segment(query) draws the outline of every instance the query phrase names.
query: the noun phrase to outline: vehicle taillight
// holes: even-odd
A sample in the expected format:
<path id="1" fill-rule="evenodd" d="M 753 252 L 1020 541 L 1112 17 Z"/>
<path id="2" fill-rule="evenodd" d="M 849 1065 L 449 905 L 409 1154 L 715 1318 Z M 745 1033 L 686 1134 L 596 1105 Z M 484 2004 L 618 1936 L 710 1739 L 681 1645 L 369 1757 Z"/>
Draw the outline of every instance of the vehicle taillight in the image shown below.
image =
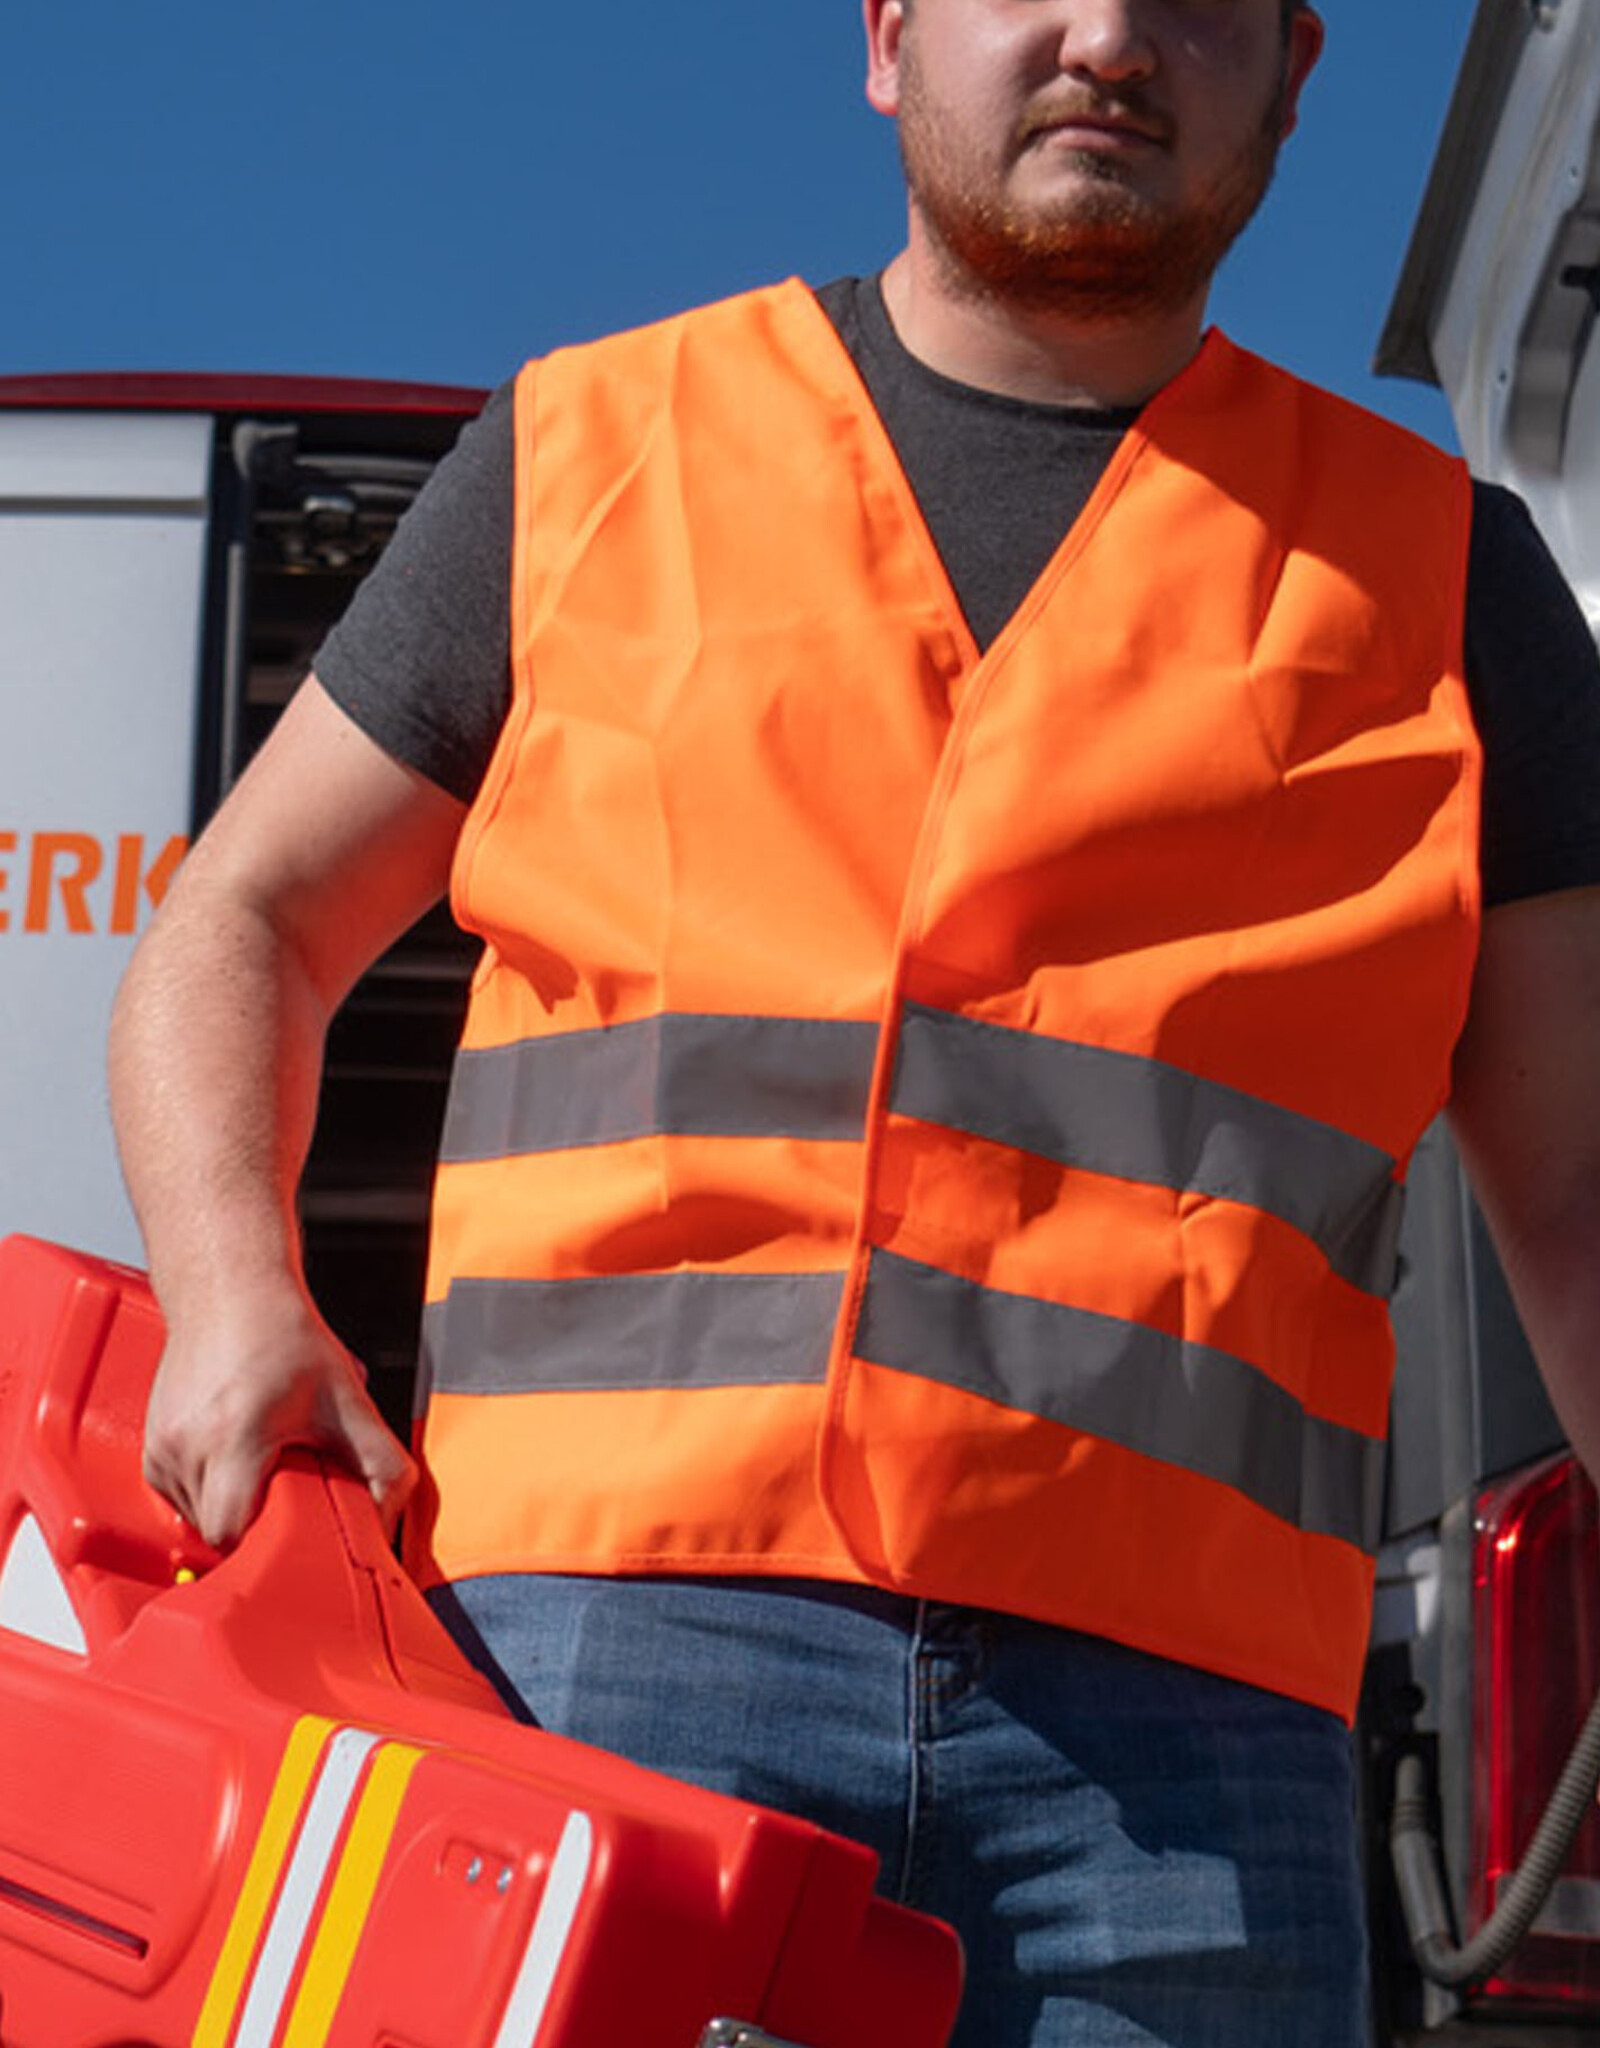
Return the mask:
<path id="1" fill-rule="evenodd" d="M 1600 1686 L 1600 1521 L 1594 1489 L 1573 1457 L 1561 1454 L 1499 1482 L 1480 1495 L 1476 1519 L 1474 1682 L 1474 1800 L 1471 1929 L 1481 1926 L 1519 1862 Z M 1532 1931 L 1484 1988 L 1485 1995 L 1566 2008 L 1600 2006 L 1600 1812 L 1591 1811 Z"/>

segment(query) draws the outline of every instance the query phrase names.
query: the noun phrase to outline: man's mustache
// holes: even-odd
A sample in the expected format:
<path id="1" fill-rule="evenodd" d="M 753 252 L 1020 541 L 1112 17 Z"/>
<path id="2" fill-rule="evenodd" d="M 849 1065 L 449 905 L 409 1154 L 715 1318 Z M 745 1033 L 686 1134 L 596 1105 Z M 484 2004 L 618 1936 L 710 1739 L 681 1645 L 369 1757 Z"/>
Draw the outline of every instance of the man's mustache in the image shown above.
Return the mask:
<path id="1" fill-rule="evenodd" d="M 1092 93 L 1074 92 L 1057 94 L 1032 106 L 1024 115 L 1017 131 L 1022 142 L 1062 126 L 1082 124 L 1128 129 L 1165 147 L 1171 143 L 1175 127 L 1172 117 L 1152 107 L 1136 94 L 1114 96 Z"/>

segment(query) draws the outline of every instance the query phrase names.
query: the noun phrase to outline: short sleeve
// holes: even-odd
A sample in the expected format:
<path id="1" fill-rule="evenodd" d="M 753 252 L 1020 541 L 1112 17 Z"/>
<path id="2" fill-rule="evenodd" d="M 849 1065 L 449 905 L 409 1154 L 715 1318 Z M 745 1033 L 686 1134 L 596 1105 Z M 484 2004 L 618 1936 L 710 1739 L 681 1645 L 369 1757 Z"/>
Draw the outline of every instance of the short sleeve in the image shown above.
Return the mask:
<path id="1" fill-rule="evenodd" d="M 485 772 L 509 707 L 510 583 L 513 513 L 514 430 L 513 383 L 496 390 L 427 483 L 317 656 L 314 668 L 320 682 L 344 711 L 386 751 L 462 800 L 471 802 Z"/>
<path id="2" fill-rule="evenodd" d="M 1503 487 L 1475 484 L 1465 640 L 1466 675 L 1473 711 L 1485 751 L 1482 857 L 1485 902 L 1487 906 L 1600 881 L 1600 657 L 1581 610 L 1521 499 Z"/>

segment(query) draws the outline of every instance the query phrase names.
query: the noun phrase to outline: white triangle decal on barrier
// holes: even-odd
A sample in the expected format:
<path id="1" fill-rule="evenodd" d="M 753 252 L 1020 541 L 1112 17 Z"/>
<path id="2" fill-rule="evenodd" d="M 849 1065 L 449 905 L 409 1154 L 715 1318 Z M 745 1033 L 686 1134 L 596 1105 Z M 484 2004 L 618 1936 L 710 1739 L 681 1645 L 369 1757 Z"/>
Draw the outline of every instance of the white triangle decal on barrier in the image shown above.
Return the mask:
<path id="1" fill-rule="evenodd" d="M 0 1627 L 81 1656 L 87 1656 L 87 1642 L 62 1579 L 35 1518 L 31 1514 L 22 1517 L 0 1571 Z"/>

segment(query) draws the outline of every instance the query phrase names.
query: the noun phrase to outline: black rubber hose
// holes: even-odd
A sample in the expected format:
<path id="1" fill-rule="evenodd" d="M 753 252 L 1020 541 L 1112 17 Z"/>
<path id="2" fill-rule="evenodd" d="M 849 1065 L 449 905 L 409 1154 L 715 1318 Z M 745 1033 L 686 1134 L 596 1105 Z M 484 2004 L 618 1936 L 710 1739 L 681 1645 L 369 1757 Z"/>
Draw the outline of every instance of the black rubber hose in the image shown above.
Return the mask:
<path id="1" fill-rule="evenodd" d="M 1390 1832 L 1391 1853 L 1412 1951 L 1423 1974 L 1437 1984 L 1456 1987 L 1483 1979 L 1498 1969 L 1525 1935 L 1545 1903 L 1600 1786 L 1600 1700 L 1596 1698 L 1519 1867 L 1503 1891 L 1491 1917 L 1465 1945 L 1456 1946 L 1439 1870 L 1436 1846 L 1429 1831 L 1426 1778 L 1421 1758 L 1407 1754 L 1398 1764 Z"/>

